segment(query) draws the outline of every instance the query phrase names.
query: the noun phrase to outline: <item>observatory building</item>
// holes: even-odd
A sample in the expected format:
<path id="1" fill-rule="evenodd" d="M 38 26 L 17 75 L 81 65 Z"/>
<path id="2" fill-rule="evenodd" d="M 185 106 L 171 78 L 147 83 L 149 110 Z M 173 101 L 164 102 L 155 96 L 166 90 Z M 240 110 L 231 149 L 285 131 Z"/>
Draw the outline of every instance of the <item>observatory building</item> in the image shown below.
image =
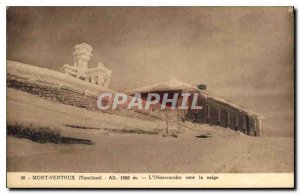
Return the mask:
<path id="1" fill-rule="evenodd" d="M 61 69 L 61 71 L 69 75 L 90 83 L 103 87 L 107 88 L 109 84 L 111 76 L 112 71 L 106 68 L 102 63 L 98 63 L 98 66 L 94 68 L 88 68 L 88 62 L 90 59 L 92 55 L 92 47 L 85 43 L 81 43 L 83 44 L 79 44 L 74 47 L 73 57 L 74 65 L 72 66 L 68 64 L 63 65 Z"/>

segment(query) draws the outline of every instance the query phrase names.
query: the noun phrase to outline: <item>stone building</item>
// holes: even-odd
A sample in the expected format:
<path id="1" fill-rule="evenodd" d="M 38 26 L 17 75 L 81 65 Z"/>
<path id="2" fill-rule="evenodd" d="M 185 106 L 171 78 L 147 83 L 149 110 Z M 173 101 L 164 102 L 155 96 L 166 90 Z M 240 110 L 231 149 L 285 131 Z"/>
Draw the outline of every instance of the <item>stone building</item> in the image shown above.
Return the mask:
<path id="1" fill-rule="evenodd" d="M 181 105 L 182 99 L 181 94 L 186 93 L 190 93 L 191 95 L 188 99 L 187 106 L 189 107 L 185 110 L 176 109 L 172 110 L 168 108 L 170 110 L 168 114 L 170 119 L 175 120 L 187 120 L 192 121 L 196 123 L 202 124 L 217 125 L 222 127 L 227 128 L 244 133 L 250 136 L 262 136 L 262 122 L 263 116 L 259 114 L 220 98 L 210 94 L 206 90 L 206 85 L 200 85 L 196 87 L 180 81 L 176 79 L 172 79 L 171 81 L 164 82 L 152 85 L 134 89 L 126 91 L 125 93 L 132 96 L 136 93 L 141 93 L 141 97 L 146 101 L 148 93 L 158 93 L 162 99 L 163 94 L 167 93 L 170 98 L 176 93 L 180 94 L 177 100 L 177 105 Z M 202 106 L 203 108 L 199 110 L 192 109 L 191 106 L 193 97 L 197 92 L 197 106 Z"/>

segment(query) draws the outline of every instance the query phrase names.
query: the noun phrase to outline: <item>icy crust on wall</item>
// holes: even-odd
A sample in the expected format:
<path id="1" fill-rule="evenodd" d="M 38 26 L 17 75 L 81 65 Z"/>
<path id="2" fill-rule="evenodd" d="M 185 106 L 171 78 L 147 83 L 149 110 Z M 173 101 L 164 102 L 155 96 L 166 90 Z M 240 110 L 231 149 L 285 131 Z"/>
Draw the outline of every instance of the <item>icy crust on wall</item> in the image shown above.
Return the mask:
<path id="1" fill-rule="evenodd" d="M 163 128 L 164 127 L 163 123 L 159 121 L 154 122 L 151 120 L 146 120 L 136 119 L 134 115 L 129 118 L 122 115 L 110 114 L 105 113 L 98 111 L 84 110 L 81 108 L 58 103 L 48 100 L 39 97 L 33 96 L 31 94 L 19 91 L 12 88 L 7 88 L 7 103 L 8 109 L 7 118 L 9 122 L 17 122 L 26 124 L 30 124 L 34 126 L 42 126 L 54 128 L 62 128 L 66 125 L 84 126 L 94 128 L 103 128 L 122 129 L 126 128 L 129 129 L 133 129 L 137 128 L 146 131 L 155 131 Z M 161 124 L 163 127 L 159 128 Z"/>
<path id="2" fill-rule="evenodd" d="M 48 100 L 64 104 L 82 108 L 89 110 L 100 112 L 97 106 L 97 98 L 100 93 L 112 91 L 113 94 L 114 91 L 104 88 L 99 88 L 92 85 L 81 80 L 73 79 L 73 77 L 66 75 L 62 73 L 47 69 L 10 61 L 9 62 L 7 73 L 7 88 L 12 88 Z M 121 105 L 115 110 L 109 109 L 101 112 L 117 114 L 128 117 L 137 118 L 143 120 L 153 120 L 158 119 L 153 117 L 149 117 L 149 112 L 140 111 L 136 110 L 128 110 Z"/>
<path id="3" fill-rule="evenodd" d="M 69 87 L 64 86 L 60 87 L 56 85 L 47 84 L 43 83 L 32 82 L 28 80 L 20 78 L 19 76 L 14 76 L 8 75 L 7 80 L 7 89 L 11 88 L 17 90 L 42 98 L 46 100 L 82 108 L 93 111 L 100 112 L 111 113 L 133 118 L 137 118 L 141 120 L 155 120 L 155 118 L 147 116 L 148 114 L 134 110 L 128 110 L 125 108 L 119 107 L 115 110 L 107 109 L 109 110 L 99 110 L 97 106 L 97 96 L 88 94 L 84 92 L 79 91 Z"/>
<path id="4" fill-rule="evenodd" d="M 16 76 L 29 79 L 29 80 L 34 81 L 41 81 L 47 83 L 65 86 L 94 95 L 98 96 L 100 93 L 107 92 L 116 92 L 114 91 L 103 87 L 99 85 L 95 85 L 88 82 L 85 82 L 76 78 L 57 71 L 52 70 L 45 68 L 38 67 L 26 64 L 13 61 L 7 60 L 7 72 L 9 75 Z"/>

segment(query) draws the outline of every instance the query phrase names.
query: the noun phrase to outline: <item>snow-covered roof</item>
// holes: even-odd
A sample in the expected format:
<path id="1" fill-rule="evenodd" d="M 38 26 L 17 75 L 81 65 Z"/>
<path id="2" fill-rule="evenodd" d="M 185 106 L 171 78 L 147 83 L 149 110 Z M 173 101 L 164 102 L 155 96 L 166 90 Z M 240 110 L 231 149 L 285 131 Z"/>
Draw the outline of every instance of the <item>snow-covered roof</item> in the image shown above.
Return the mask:
<path id="1" fill-rule="evenodd" d="M 160 92 L 167 91 L 182 90 L 182 92 L 199 92 L 205 96 L 205 97 L 226 105 L 231 107 L 237 110 L 242 111 L 249 115 L 253 115 L 257 116 L 261 118 L 265 118 L 262 115 L 246 109 L 230 102 L 224 99 L 217 97 L 211 95 L 205 91 L 201 90 L 196 87 L 184 82 L 180 81 L 175 78 L 173 78 L 173 79 L 169 81 L 156 84 L 142 87 L 130 90 L 124 92 L 125 94 L 132 95 L 135 93 L 141 93 Z"/>
<path id="2" fill-rule="evenodd" d="M 175 78 L 174 78 L 169 81 L 163 82 L 156 84 L 145 86 L 138 88 L 130 90 L 123 92 L 126 94 L 131 95 L 135 93 L 139 93 L 158 92 L 167 91 L 182 90 L 182 92 L 198 92 L 202 94 L 206 97 L 206 95 L 207 95 L 205 91 L 201 90 L 196 87 L 186 83 L 178 80 Z"/>
<path id="3" fill-rule="evenodd" d="M 265 119 L 265 117 L 259 114 L 254 112 L 242 107 L 232 103 L 224 99 L 217 97 L 209 95 L 208 94 L 208 98 L 220 103 L 224 104 L 233 108 L 240 111 L 244 112 L 250 116 L 254 115 L 259 117 L 263 119 L 264 117 Z"/>

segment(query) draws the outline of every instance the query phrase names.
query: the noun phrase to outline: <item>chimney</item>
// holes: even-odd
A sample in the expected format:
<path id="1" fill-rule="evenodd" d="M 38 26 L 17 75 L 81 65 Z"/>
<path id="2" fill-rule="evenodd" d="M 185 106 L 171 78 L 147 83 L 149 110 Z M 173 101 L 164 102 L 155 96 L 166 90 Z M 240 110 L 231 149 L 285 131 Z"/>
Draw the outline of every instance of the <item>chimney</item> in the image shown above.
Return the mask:
<path id="1" fill-rule="evenodd" d="M 198 86 L 197 84 L 197 88 L 201 90 L 207 90 L 207 85 L 205 84 L 199 84 Z"/>

